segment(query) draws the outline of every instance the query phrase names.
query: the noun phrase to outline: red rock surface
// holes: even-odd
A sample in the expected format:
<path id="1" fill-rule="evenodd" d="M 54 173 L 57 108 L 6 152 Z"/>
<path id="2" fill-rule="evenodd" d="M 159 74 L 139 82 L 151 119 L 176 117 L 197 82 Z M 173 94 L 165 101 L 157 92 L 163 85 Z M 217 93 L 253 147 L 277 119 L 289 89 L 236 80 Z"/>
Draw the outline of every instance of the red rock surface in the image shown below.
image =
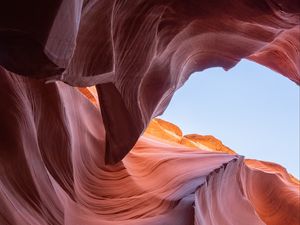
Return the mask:
<path id="1" fill-rule="evenodd" d="M 30 78 L 20 77 L 1 68 L 0 92 L 3 97 L 0 105 L 2 114 L 0 118 L 1 132 L 0 138 L 1 157 L 0 169 L 1 173 L 0 184 L 0 224 L 28 224 L 32 225 L 49 224 L 83 225 L 110 225 L 120 224 L 149 225 L 155 224 L 174 225 L 197 224 L 282 224 L 286 221 L 290 224 L 298 224 L 299 206 L 299 184 L 290 177 L 285 170 L 276 165 L 253 161 L 245 164 L 241 156 L 187 147 L 178 143 L 166 142 L 151 136 L 142 137 L 128 155 L 120 162 L 114 165 L 106 165 L 104 161 L 105 147 L 105 130 L 99 109 L 76 89 L 60 82 L 48 84 Z M 175 129 L 178 134 L 179 130 L 175 126 L 165 122 Z"/>
<path id="2" fill-rule="evenodd" d="M 175 125 L 160 121 L 151 129 L 160 131 L 159 137 L 141 136 L 151 120 L 165 110 L 175 91 L 183 85 L 192 72 L 216 66 L 220 66 L 227 70 L 235 65 L 243 58 L 250 59 L 279 72 L 296 83 L 300 83 L 299 61 L 300 57 L 299 26 L 300 5 L 294 0 L 247 0 L 215 1 L 144 0 L 136 1 L 59 0 L 43 1 L 32 0 L 24 1 L 11 0 L 1 3 L 0 24 L 0 112 L 0 225 L 61 225 L 153 225 L 228 224 L 233 225 L 250 224 L 299 225 L 299 181 L 291 176 L 281 167 L 275 164 L 256 161 L 244 161 L 242 155 L 222 153 L 230 150 L 213 137 L 193 136 L 183 136 Z M 95 85 L 96 89 L 85 87 Z"/>
<path id="3" fill-rule="evenodd" d="M 107 1 L 54 0 L 41 2 L 32 0 L 21 3 L 16 0 L 12 0 L 4 2 L 0 16 L 0 65 L 18 74 L 50 80 L 61 80 L 76 86 L 89 86 L 97 84 L 102 111 L 107 134 L 106 161 L 114 164 L 124 157 L 133 146 L 152 118 L 156 117 L 164 111 L 176 90 L 183 85 L 192 72 L 203 70 L 210 67 L 219 66 L 227 70 L 234 66 L 242 58 L 248 58 L 277 71 L 299 84 L 300 80 L 299 66 L 300 36 L 300 8 L 297 0 L 246 0 L 216 1 L 177 0 Z"/>

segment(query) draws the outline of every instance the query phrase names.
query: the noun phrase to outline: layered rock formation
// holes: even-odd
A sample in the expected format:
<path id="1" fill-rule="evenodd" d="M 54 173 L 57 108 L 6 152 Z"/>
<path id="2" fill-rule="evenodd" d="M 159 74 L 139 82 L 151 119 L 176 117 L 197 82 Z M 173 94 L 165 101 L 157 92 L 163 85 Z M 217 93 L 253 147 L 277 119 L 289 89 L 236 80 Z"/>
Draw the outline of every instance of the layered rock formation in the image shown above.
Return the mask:
<path id="1" fill-rule="evenodd" d="M 148 124 L 150 120 L 163 112 L 175 91 L 183 85 L 192 72 L 203 70 L 210 67 L 219 66 L 227 70 L 234 66 L 242 58 L 248 58 L 278 71 L 298 84 L 300 80 L 299 63 L 300 8 L 297 0 L 259 0 L 203 1 L 191 0 L 187 1 L 175 0 L 106 1 L 60 0 L 42 1 L 31 0 L 21 3 L 16 0 L 4 2 L 0 16 L 0 64 L 10 71 L 30 77 L 35 77 L 45 80 L 61 80 L 74 86 L 89 86 L 97 84 L 105 126 L 107 132 L 106 159 L 107 163 L 116 163 L 128 153 Z"/>
<path id="2" fill-rule="evenodd" d="M 0 87 L 2 99 L 1 108 L 2 116 L 0 120 L 1 128 L 1 137 L 0 224 L 28 224 L 32 225 L 49 224 L 86 225 L 136 224 L 145 225 L 162 224 L 166 225 L 205 224 L 278 224 L 297 224 L 299 217 L 299 183 L 292 179 L 285 170 L 275 164 L 252 161 L 246 164 L 241 156 L 222 153 L 210 147 L 210 151 L 187 147 L 162 135 L 168 142 L 158 139 L 153 135 L 161 136 L 159 131 L 142 137 L 128 155 L 120 162 L 114 165 L 105 165 L 104 159 L 105 149 L 105 130 L 99 109 L 88 100 L 88 95 L 84 96 L 78 90 L 60 82 L 48 84 L 28 78 L 18 76 L 2 69 Z M 153 124 L 152 130 L 170 132 L 170 127 L 178 133 L 182 132 L 175 125 L 159 120 L 161 124 L 169 124 L 168 129 Z"/>
<path id="3" fill-rule="evenodd" d="M 20 1 L 13 0 L 2 3 L 0 17 L 0 112 L 0 224 L 9 225 L 63 225 L 151 225 L 228 224 L 232 225 L 251 224 L 299 224 L 299 181 L 291 176 L 280 165 L 252 160 L 246 161 L 212 136 L 190 135 L 183 136 L 179 128 L 165 121 L 153 120 L 144 136 L 141 135 L 152 119 L 163 112 L 176 90 L 182 86 L 192 72 L 215 66 L 231 69 L 242 58 L 248 58 L 276 70 L 296 83 L 300 83 L 299 55 L 300 50 L 299 31 L 300 6 L 295 0 L 283 1 L 278 0 L 186 1 L 172 0 L 154 1 L 111 1 L 85 0 Z"/>

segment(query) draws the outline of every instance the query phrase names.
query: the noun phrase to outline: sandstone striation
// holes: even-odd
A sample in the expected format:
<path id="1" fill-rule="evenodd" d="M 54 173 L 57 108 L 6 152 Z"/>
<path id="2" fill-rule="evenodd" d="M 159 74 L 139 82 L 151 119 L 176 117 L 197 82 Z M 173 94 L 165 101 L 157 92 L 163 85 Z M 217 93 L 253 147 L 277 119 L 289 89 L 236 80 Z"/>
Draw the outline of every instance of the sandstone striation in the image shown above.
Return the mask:
<path id="1" fill-rule="evenodd" d="M 166 0 L 117 1 L 47 0 L 42 2 L 31 0 L 21 3 L 16 0 L 10 0 L 3 3 L 0 15 L 0 64 L 8 70 L 21 75 L 48 80 L 60 80 L 75 86 L 89 86 L 96 85 L 102 105 L 101 109 L 107 134 L 106 159 L 107 163 L 116 163 L 126 155 L 146 128 L 151 119 L 159 115 L 165 110 L 175 91 L 183 85 L 193 71 L 201 71 L 210 67 L 222 67 L 227 70 L 234 66 L 243 58 L 248 58 L 279 72 L 296 83 L 300 84 L 299 62 L 300 40 L 300 8 L 297 0 L 232 0 L 228 1 Z"/>
<path id="2" fill-rule="evenodd" d="M 159 119 L 152 119 L 163 113 L 176 90 L 184 84 L 192 72 L 218 66 L 227 70 L 233 67 L 243 58 L 249 59 L 275 70 L 295 83 L 300 84 L 300 6 L 296 0 L 232 0 L 228 1 L 166 0 L 111 1 L 107 0 L 31 0 L 23 1 L 12 0 L 1 3 L 0 27 L 0 224 L 7 225 L 190 225 L 194 224 L 235 225 L 267 224 L 272 225 L 298 225 L 300 220 L 300 183 L 281 166 L 273 163 L 245 159 L 234 152 L 213 136 L 186 135 L 175 125 Z"/>

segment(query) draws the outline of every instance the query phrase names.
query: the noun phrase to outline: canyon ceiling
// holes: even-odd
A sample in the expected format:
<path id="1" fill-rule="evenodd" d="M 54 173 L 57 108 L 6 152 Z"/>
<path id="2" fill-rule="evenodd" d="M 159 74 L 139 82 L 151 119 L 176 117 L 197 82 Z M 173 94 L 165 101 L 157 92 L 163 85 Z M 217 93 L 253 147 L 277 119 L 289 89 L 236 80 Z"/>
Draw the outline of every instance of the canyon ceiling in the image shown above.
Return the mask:
<path id="1" fill-rule="evenodd" d="M 295 0 L 213 0 L 209 1 L 189 0 L 85 0 L 33 0 L 23 1 L 11 0 L 1 3 L 0 24 L 0 112 L 0 224 L 9 225 L 61 225 L 175 225 L 206 224 L 210 225 L 299 224 L 300 198 L 299 181 L 278 164 L 253 160 L 246 160 L 212 136 L 184 135 L 177 126 L 154 118 L 163 113 L 176 90 L 181 87 L 193 72 L 217 66 L 228 70 L 245 58 L 271 68 L 299 85 L 300 81 L 300 3 Z"/>

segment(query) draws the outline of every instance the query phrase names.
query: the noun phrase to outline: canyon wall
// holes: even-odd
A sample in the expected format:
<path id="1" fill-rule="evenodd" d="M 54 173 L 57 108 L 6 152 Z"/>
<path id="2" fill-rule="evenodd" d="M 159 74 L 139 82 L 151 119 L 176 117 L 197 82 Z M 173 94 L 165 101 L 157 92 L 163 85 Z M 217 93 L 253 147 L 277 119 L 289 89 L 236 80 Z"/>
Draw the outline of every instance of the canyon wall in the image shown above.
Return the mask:
<path id="1" fill-rule="evenodd" d="M 299 224 L 300 198 L 299 181 L 277 164 L 252 160 L 246 160 L 212 136 L 203 136 L 198 134 L 184 135 L 176 125 L 153 118 L 163 113 L 176 90 L 182 86 L 192 72 L 218 66 L 228 70 L 244 58 L 257 62 L 279 72 L 297 84 L 300 84 L 300 6 L 296 0 L 242 0 L 220 1 L 143 0 L 135 1 L 62 0 L 42 1 L 32 0 L 24 1 L 10 0 L 1 4 L 0 23 L 0 182 L 0 224 L 7 225 L 116 225 L 184 225 L 197 224 L 234 225 L 249 224 L 294 225 Z"/>

